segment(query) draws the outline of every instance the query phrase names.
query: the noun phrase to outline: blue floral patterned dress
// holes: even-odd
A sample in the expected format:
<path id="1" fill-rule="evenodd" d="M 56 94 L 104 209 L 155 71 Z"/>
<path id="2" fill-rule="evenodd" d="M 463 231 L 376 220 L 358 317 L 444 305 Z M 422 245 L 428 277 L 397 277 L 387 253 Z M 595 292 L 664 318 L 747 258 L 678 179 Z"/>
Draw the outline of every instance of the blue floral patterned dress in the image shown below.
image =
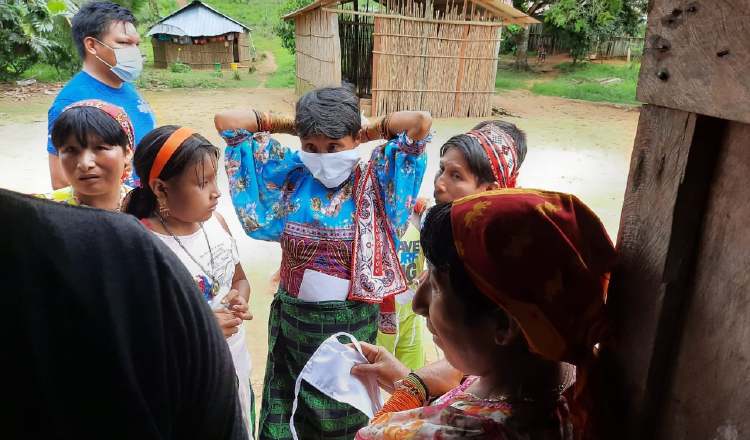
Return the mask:
<path id="1" fill-rule="evenodd" d="M 379 307 L 371 301 L 350 295 L 347 300 L 312 302 L 298 298 L 307 270 L 342 280 L 350 280 L 357 261 L 355 242 L 368 232 L 362 230 L 358 215 L 366 216 L 357 206 L 379 205 L 386 218 L 383 223 L 388 240 L 396 248 L 413 208 L 426 167 L 425 147 L 427 140 L 411 141 L 404 132 L 373 151 L 369 163 L 359 168 L 339 188 L 329 189 L 316 180 L 302 163 L 297 152 L 282 146 L 266 133 L 253 133 L 241 129 L 224 131 L 222 135 L 228 144 L 225 159 L 232 201 L 240 221 L 249 236 L 256 239 L 280 242 L 282 249 L 279 290 L 272 304 L 269 322 L 269 350 L 260 420 L 260 438 L 283 439 L 291 438 L 290 419 L 295 379 L 311 355 L 323 341 L 336 332 L 345 331 L 364 341 L 375 342 Z M 304 382 L 299 395 L 294 425 L 300 438 L 351 439 L 368 421 L 366 416 L 348 405 L 334 401 Z M 372 176 L 373 186 L 362 186 L 363 175 Z M 381 271 L 388 280 L 389 268 L 387 259 Z M 381 235 L 375 234 L 367 245 L 383 240 Z M 370 281 L 369 277 L 360 277 L 365 289 Z"/>

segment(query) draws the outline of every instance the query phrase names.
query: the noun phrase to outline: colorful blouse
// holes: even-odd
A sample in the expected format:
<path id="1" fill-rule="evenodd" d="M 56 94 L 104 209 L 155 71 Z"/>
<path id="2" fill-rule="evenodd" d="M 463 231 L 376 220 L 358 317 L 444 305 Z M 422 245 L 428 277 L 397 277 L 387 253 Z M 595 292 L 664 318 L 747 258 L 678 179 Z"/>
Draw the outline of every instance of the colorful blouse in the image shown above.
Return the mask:
<path id="1" fill-rule="evenodd" d="M 512 405 L 505 401 L 481 399 L 465 391 L 479 378 L 471 376 L 461 385 L 438 399 L 429 406 L 398 412 L 384 413 L 372 420 L 371 424 L 363 428 L 356 434 L 355 440 L 397 440 L 438 439 L 442 440 L 463 439 L 522 440 L 532 439 L 545 440 L 572 440 L 572 428 L 565 415 L 566 406 L 563 399 L 558 407 L 563 409 L 538 411 L 532 404 Z"/>
<path id="2" fill-rule="evenodd" d="M 87 206 L 80 203 L 72 186 L 66 186 L 68 187 L 61 188 L 45 194 L 36 194 L 37 197 L 72 206 Z M 120 202 L 122 202 L 127 195 L 132 189 L 130 186 L 123 184 L 121 187 Z"/>
<path id="3" fill-rule="evenodd" d="M 243 129 L 223 131 L 222 135 L 228 144 L 225 157 L 231 197 L 241 224 L 249 236 L 256 239 L 281 242 L 282 259 L 279 287 L 294 297 L 298 295 L 304 272 L 309 269 L 334 277 L 349 280 L 352 269 L 352 245 L 355 233 L 355 172 L 339 188 L 329 189 L 316 180 L 302 163 L 297 152 L 282 146 L 267 133 L 252 133 Z M 394 244 L 398 249 L 398 239 L 404 230 L 416 199 L 426 167 L 425 145 L 429 140 L 412 141 L 403 133 L 373 151 L 370 160 Z"/>

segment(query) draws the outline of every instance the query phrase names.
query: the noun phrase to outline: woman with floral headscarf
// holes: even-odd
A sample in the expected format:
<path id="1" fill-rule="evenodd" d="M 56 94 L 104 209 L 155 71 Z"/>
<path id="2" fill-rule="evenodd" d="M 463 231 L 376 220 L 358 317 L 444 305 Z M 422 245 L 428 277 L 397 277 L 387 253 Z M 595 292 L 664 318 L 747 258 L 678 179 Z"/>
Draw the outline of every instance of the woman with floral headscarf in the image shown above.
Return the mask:
<path id="1" fill-rule="evenodd" d="M 58 153 L 64 174 L 71 185 L 40 196 L 55 201 L 71 205 L 80 205 L 109 210 L 119 211 L 123 200 L 130 189 L 124 182 L 128 176 L 133 152 L 133 127 L 129 118 L 122 108 L 99 100 L 90 100 L 75 103 L 66 108 L 56 120 L 51 133 L 51 140 Z"/>
<path id="2" fill-rule="evenodd" d="M 500 120 L 487 120 L 479 123 L 468 132 L 451 137 L 440 149 L 440 169 L 435 177 L 434 198 L 437 203 L 451 202 L 462 197 L 494 189 L 515 188 L 519 170 L 527 152 L 526 134 L 514 124 Z M 432 204 L 424 199 L 418 199 L 405 233 L 401 238 L 399 246 L 400 262 L 409 283 L 409 290 L 399 295 L 386 298 L 380 306 L 380 318 L 377 344 L 387 349 L 410 369 L 418 369 L 425 365 L 425 352 L 423 338 L 424 321 L 414 313 L 412 306 L 413 298 L 424 269 L 424 257 L 419 245 L 421 220 L 427 205 Z"/>
<path id="3" fill-rule="evenodd" d="M 451 366 L 467 375 L 456 388 L 445 392 L 454 379 L 438 368 L 410 373 L 383 349 L 363 344 L 369 363 L 353 368 L 352 373 L 376 372 L 381 383 L 395 383 L 392 397 L 369 425 L 358 432 L 357 440 L 385 439 L 600 439 L 601 413 L 607 405 L 597 400 L 601 353 L 609 348 L 605 301 L 609 274 L 616 253 L 599 219 L 575 196 L 545 191 L 508 189 L 484 192 L 432 208 L 420 237 L 430 269 L 426 287 L 417 291 L 413 309 L 427 318 L 428 326 Z"/>

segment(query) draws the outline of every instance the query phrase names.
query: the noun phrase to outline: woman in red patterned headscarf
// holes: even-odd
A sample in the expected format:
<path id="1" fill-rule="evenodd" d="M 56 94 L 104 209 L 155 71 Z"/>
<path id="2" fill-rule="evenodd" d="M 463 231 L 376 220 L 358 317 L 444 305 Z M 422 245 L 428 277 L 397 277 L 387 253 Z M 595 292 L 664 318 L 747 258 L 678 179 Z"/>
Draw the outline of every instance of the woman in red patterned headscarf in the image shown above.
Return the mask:
<path id="1" fill-rule="evenodd" d="M 444 394 L 451 378 L 429 369 L 410 374 L 395 383 L 392 397 L 372 423 L 358 433 L 357 439 L 443 439 L 474 438 L 497 439 L 601 439 L 597 432 L 603 420 L 596 413 L 607 405 L 596 400 L 593 384 L 599 377 L 599 354 L 607 348 L 608 330 L 605 307 L 608 277 L 615 260 L 615 250 L 599 219 L 573 195 L 533 190 L 506 189 L 484 192 L 432 208 L 422 232 L 422 246 L 429 264 L 427 286 L 419 290 L 414 300 L 414 310 L 425 316 L 436 343 L 444 350 L 447 362 L 466 375 L 460 385 Z M 387 383 L 407 372 L 385 351 L 366 344 L 365 352 L 381 383 Z"/>
<path id="2" fill-rule="evenodd" d="M 80 205 L 109 210 L 119 211 L 123 200 L 131 189 L 124 183 L 129 175 L 134 147 L 133 142 L 134 136 L 133 127 L 129 118 L 122 108 L 99 100 L 88 100 L 75 103 L 65 108 L 55 122 L 50 135 L 52 143 L 58 152 L 64 176 L 71 185 L 40 196 L 58 202 L 71 205 Z"/>

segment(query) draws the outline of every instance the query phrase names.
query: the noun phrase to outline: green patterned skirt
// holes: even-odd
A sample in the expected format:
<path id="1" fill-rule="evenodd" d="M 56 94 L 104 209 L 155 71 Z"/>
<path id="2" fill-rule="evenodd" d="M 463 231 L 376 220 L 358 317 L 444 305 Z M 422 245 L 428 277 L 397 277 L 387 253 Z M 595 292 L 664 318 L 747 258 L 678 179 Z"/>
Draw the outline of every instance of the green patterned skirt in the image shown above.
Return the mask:
<path id="1" fill-rule="evenodd" d="M 272 303 L 269 321 L 269 345 L 260 418 L 259 439 L 292 439 L 289 423 L 294 395 L 294 387 L 297 376 L 319 345 L 334 333 L 346 332 L 355 336 L 358 340 L 373 343 L 376 337 L 379 309 L 377 305 L 347 301 L 329 301 L 313 303 L 298 300 L 280 289 Z M 318 439 L 351 440 L 359 429 L 368 423 L 367 416 L 349 405 L 331 399 L 303 380 L 298 400 L 298 406 L 295 416 L 295 428 L 300 439 L 309 440 Z"/>

